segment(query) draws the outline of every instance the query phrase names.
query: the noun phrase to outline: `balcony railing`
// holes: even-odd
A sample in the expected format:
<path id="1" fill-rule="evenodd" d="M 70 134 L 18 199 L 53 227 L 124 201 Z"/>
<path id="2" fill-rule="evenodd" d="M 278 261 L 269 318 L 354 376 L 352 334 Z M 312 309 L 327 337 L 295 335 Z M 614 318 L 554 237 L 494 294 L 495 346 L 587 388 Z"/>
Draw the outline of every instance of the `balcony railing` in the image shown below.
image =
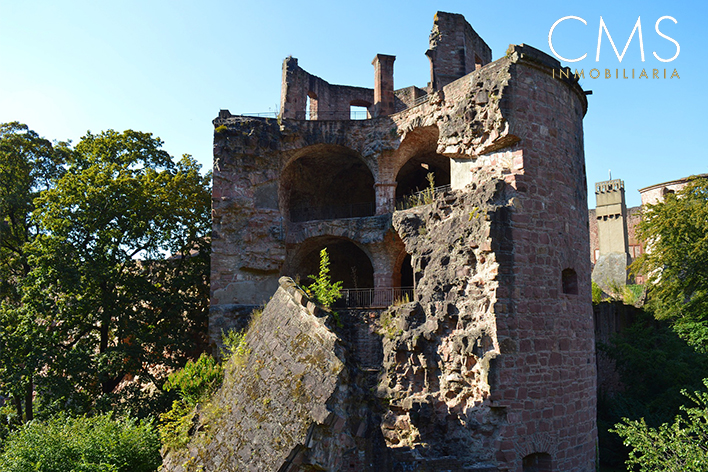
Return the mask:
<path id="1" fill-rule="evenodd" d="M 319 220 L 325 220 L 355 218 L 373 216 L 376 210 L 374 201 L 373 202 L 360 203 L 345 205 L 325 206 L 321 207 L 301 206 L 295 207 L 290 210 L 290 222 L 301 222 Z"/>
<path id="2" fill-rule="evenodd" d="M 387 288 L 344 289 L 341 291 L 342 297 L 333 305 L 336 307 L 345 308 L 386 308 L 396 303 L 404 303 L 409 301 L 413 301 L 415 296 L 413 287 L 391 287 Z"/>
<path id="3" fill-rule="evenodd" d="M 395 209 L 398 210 L 404 210 L 433 202 L 431 201 L 438 195 L 450 189 L 452 187 L 449 185 L 439 186 L 432 189 L 428 188 L 403 197 L 396 200 Z"/>

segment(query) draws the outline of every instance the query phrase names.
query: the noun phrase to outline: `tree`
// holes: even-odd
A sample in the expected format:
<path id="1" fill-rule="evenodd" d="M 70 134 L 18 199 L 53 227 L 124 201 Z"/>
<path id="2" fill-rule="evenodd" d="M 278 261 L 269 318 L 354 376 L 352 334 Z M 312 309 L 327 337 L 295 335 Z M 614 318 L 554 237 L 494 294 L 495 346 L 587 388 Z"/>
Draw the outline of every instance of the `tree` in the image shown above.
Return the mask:
<path id="1" fill-rule="evenodd" d="M 649 250 L 637 261 L 636 269 L 649 275 L 649 307 L 657 318 L 670 320 L 678 334 L 698 349 L 708 353 L 708 178 L 693 178 L 684 188 L 675 194 L 667 194 L 663 202 L 648 206 L 644 211 L 637 233 L 648 245 Z"/>
<path id="2" fill-rule="evenodd" d="M 21 287 L 30 271 L 27 250 L 28 244 L 34 241 L 40 230 L 31 218 L 34 199 L 51 185 L 51 181 L 61 175 L 63 169 L 61 165 L 66 156 L 66 145 L 61 143 L 56 147 L 23 124 L 13 122 L 0 125 L 0 347 L 0 393 L 11 395 L 18 420 L 33 418 L 32 406 L 35 374 L 41 366 L 41 359 L 46 349 L 46 326 L 38 325 L 25 309 L 21 301 Z"/>
<path id="3" fill-rule="evenodd" d="M 638 259 L 633 270 L 649 274 L 649 307 L 656 318 L 670 321 L 675 332 L 702 354 L 708 353 L 708 179 L 692 178 L 680 192 L 667 194 L 664 201 L 647 207 L 638 228 L 638 234 L 647 243 L 648 251 Z M 648 426 L 644 418 L 636 422 L 623 417 L 623 422 L 616 425 L 614 432 L 624 438 L 624 444 L 631 448 L 627 462 L 628 467 L 637 466 L 643 471 L 702 471 L 708 468 L 708 393 L 699 392 L 689 395 L 681 391 L 697 404 L 697 408 L 681 407 L 687 416 L 677 416 L 672 424 L 665 423 L 655 428 Z M 646 357 L 646 349 L 639 354 Z M 703 383 L 708 387 L 708 378 Z"/>
<path id="4" fill-rule="evenodd" d="M 626 419 L 615 427 L 615 432 L 624 438 L 625 445 L 632 447 L 627 463 L 629 467 L 638 466 L 642 472 L 657 471 L 694 472 L 702 472 L 708 469 L 708 392 L 694 392 L 691 396 L 685 390 L 681 392 L 698 406 L 693 408 L 681 407 L 687 416 L 678 415 L 672 424 L 663 424 L 657 428 L 648 427 L 643 419 L 636 421 L 631 421 Z M 703 382 L 708 388 L 708 378 Z"/>
<path id="5" fill-rule="evenodd" d="M 110 130 L 97 134 L 87 133 L 68 155 L 65 171 L 37 197 L 32 215 L 40 230 L 29 246 L 29 272 L 23 285 L 22 307 L 41 326 L 45 326 L 52 349 L 43 353 L 41 380 L 35 387 L 46 413 L 69 408 L 77 412 L 129 408 L 140 416 L 164 409 L 170 401 L 159 393 L 169 371 L 184 364 L 187 357 L 195 356 L 203 345 L 208 303 L 210 209 L 210 175 L 201 176 L 197 162 L 187 155 L 176 164 L 161 147 L 162 142 L 150 134 L 127 130 L 123 134 Z"/>

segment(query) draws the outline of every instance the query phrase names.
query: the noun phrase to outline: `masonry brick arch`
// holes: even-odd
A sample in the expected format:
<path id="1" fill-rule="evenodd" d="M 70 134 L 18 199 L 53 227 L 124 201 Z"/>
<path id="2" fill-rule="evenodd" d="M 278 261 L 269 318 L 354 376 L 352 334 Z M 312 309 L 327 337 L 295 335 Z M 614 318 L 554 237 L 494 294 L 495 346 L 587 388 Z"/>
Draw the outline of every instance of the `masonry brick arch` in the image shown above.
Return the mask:
<path id="1" fill-rule="evenodd" d="M 370 288 L 374 286 L 374 270 L 370 254 L 366 249 L 348 238 L 331 236 L 327 235 L 307 239 L 289 252 L 283 274 L 298 280 L 305 286 L 313 281 L 307 277 L 319 273 L 320 251 L 326 247 L 330 260 L 330 274 L 333 282 L 343 281 L 343 288 Z"/>
<path id="2" fill-rule="evenodd" d="M 331 145 L 315 145 L 297 153 L 297 157 L 289 162 L 282 172 L 280 180 L 279 202 L 288 220 L 294 222 L 370 216 L 374 214 L 376 201 L 373 174 L 364 160 L 354 151 L 343 146 Z"/>
<path id="3" fill-rule="evenodd" d="M 439 133 L 438 126 L 419 127 L 407 132 L 392 160 L 391 170 L 391 179 L 396 182 L 396 199 L 428 187 L 427 174 L 431 172 L 435 175 L 435 186 L 448 185 L 450 182 L 450 159 L 436 152 Z"/>

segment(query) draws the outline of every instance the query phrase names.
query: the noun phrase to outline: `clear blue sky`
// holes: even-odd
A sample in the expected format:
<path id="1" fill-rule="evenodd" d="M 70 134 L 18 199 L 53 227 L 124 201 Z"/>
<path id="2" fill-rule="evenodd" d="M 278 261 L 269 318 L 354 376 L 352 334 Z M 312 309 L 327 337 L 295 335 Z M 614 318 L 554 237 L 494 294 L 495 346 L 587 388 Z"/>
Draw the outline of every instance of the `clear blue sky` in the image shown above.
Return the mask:
<path id="1" fill-rule="evenodd" d="M 584 61 L 566 65 L 585 69 L 584 89 L 593 90 L 585 123 L 585 144 L 588 180 L 591 190 L 593 182 L 606 179 L 610 168 L 613 177 L 625 179 L 629 206 L 639 204 L 638 188 L 692 174 L 708 172 L 704 136 L 708 133 L 705 46 L 708 42 L 707 5 L 702 1 L 513 1 L 331 1 L 238 1 L 124 0 L 111 2 L 58 0 L 25 2 L 0 0 L 0 122 L 19 120 L 49 139 L 77 141 L 87 131 L 132 129 L 151 132 L 164 140 L 166 150 L 175 156 L 189 152 L 207 168 L 211 168 L 212 121 L 222 107 L 235 114 L 276 110 L 279 102 L 282 59 L 293 54 L 303 68 L 333 83 L 373 87 L 373 68 L 370 63 L 376 53 L 395 54 L 395 87 L 427 84 L 430 68 L 425 53 L 435 10 L 462 13 L 492 48 L 494 60 L 503 56 L 509 43 L 526 43 L 549 53 L 548 30 L 557 19 L 571 14 L 586 19 L 588 26 L 573 20 L 562 23 L 554 34 L 554 47 L 567 58 L 589 54 Z M 591 79 L 586 75 L 592 67 L 631 70 L 658 68 L 677 69 L 681 79 Z M 600 16 L 604 19 L 620 52 L 640 15 L 646 62 L 641 62 L 636 34 L 621 65 L 604 35 L 600 62 L 594 62 Z M 655 20 L 668 14 L 679 22 L 663 21 L 660 30 L 680 43 L 680 57 L 666 65 L 654 59 L 652 51 L 667 59 L 675 53 L 675 46 L 654 32 Z"/>

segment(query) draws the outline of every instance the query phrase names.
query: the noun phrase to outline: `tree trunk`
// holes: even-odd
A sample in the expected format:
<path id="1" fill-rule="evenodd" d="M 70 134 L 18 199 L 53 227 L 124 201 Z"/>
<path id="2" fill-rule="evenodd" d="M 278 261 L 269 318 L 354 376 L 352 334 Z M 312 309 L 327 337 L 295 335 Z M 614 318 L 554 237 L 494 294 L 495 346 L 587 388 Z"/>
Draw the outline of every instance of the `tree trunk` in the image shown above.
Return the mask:
<path id="1" fill-rule="evenodd" d="M 31 421 L 33 418 L 33 378 L 31 375 L 29 381 L 26 387 L 25 398 L 25 407 L 26 421 Z"/>
<path id="2" fill-rule="evenodd" d="M 23 419 L 23 413 L 22 402 L 21 397 L 17 395 L 13 395 L 13 399 L 15 404 L 17 415 L 20 421 L 24 420 Z"/>

